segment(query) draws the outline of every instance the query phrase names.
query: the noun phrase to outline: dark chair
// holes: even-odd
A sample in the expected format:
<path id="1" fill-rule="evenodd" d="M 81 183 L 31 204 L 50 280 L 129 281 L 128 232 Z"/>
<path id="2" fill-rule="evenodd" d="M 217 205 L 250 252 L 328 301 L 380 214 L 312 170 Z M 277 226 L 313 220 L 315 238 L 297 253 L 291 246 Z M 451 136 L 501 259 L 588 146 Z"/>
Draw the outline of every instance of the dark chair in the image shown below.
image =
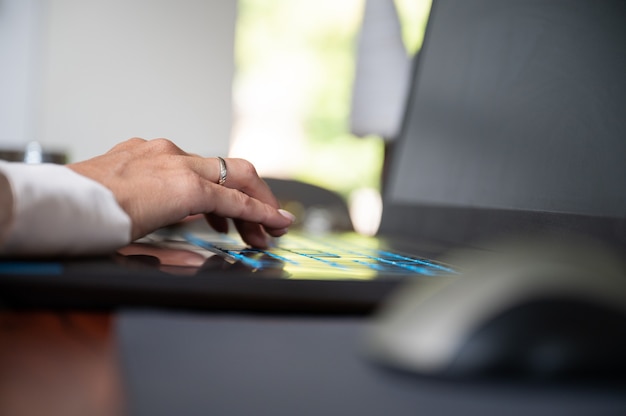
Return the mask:
<path id="1" fill-rule="evenodd" d="M 295 180 L 271 178 L 264 178 L 278 199 L 282 207 L 295 215 L 297 219 L 292 228 L 321 233 L 332 231 L 354 231 L 347 204 L 343 197 L 336 192 L 311 184 Z"/>

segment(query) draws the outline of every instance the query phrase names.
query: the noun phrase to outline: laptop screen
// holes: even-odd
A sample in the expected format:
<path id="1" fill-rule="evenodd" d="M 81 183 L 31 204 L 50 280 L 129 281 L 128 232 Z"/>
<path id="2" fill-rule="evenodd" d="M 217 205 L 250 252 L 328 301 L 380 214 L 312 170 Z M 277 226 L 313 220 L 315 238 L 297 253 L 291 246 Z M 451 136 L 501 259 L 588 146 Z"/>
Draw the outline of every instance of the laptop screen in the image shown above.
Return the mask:
<path id="1" fill-rule="evenodd" d="M 434 2 L 423 48 L 417 61 L 403 129 L 393 156 L 382 229 L 415 234 L 452 222 L 464 229 L 452 238 L 465 238 L 484 223 L 487 228 L 494 225 L 493 212 L 503 215 L 496 228 L 505 229 L 522 216 L 525 222 L 553 223 L 568 218 L 561 226 L 577 228 L 582 217 L 589 225 L 582 228 L 607 228 L 602 233 L 621 234 L 626 213 L 626 72 L 626 2 L 618 0 L 528 1 L 473 0 L 469 1 L 440 0 Z M 599 218 L 602 226 L 590 218 Z"/>

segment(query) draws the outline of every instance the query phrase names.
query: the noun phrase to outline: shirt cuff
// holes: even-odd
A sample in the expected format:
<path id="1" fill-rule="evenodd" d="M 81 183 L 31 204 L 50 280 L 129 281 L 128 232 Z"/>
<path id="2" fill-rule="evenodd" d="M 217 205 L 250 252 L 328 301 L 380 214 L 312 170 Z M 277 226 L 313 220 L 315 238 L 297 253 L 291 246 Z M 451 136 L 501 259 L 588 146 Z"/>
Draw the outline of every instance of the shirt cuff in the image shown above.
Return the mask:
<path id="1" fill-rule="evenodd" d="M 0 210 L 13 209 L 7 225 L 0 224 L 0 234 L 5 242 L 0 241 L 0 253 L 4 255 L 72 255 L 109 253 L 131 241 L 131 220 L 124 210 L 120 207 L 111 191 L 99 183 L 81 175 L 62 165 L 48 164 L 30 164 L 6 162 L 0 162 L 0 174 L 5 176 L 11 188 L 13 199 L 12 207 L 6 207 L 8 201 L 0 201 Z"/>

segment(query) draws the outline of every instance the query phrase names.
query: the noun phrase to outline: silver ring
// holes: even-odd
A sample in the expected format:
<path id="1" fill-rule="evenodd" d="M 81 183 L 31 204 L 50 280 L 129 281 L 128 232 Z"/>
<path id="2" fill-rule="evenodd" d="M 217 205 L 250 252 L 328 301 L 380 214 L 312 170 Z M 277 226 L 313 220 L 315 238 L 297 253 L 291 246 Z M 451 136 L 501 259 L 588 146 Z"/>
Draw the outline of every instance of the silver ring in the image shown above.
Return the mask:
<path id="1" fill-rule="evenodd" d="M 226 163 L 224 159 L 218 156 L 217 158 L 219 162 L 220 166 L 220 177 L 219 175 L 218 185 L 223 185 L 225 182 L 227 178 L 227 168 Z"/>

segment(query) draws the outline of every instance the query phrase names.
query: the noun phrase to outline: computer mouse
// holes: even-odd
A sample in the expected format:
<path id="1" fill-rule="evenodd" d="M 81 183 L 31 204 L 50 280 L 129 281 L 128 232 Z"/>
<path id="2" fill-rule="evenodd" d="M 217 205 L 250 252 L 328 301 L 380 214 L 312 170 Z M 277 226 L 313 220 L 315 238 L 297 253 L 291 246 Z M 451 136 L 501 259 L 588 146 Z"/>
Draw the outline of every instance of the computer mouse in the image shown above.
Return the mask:
<path id="1" fill-rule="evenodd" d="M 496 252 L 457 253 L 447 260 L 448 264 L 458 265 L 458 273 L 423 281 L 409 282 L 392 295 L 375 314 L 367 333 L 365 347 L 369 357 L 388 366 L 428 376 L 455 379 L 516 379 L 544 381 L 626 379 L 626 269 L 621 255 L 589 242 L 572 244 L 550 241 L 525 239 L 524 242 L 508 243 Z"/>

